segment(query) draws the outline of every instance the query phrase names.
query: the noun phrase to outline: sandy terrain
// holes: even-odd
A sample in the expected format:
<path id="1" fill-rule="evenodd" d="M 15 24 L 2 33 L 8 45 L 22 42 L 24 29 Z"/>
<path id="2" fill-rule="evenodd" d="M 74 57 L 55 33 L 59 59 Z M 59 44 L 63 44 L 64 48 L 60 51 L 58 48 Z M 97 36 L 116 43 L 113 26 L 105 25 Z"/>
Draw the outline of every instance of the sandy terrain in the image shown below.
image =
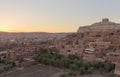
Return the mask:
<path id="1" fill-rule="evenodd" d="M 4 74 L 0 75 L 0 77 L 59 77 L 60 74 L 65 73 L 65 70 L 53 67 L 43 65 L 37 64 L 39 65 L 35 65 L 28 67 L 19 69 L 15 69 L 15 70 L 7 72 L 7 74 Z M 76 77 L 107 77 L 107 76 L 99 74 L 94 74 L 90 75 L 78 76 Z"/>
<path id="2" fill-rule="evenodd" d="M 36 65 L 29 67 L 19 70 L 15 70 L 3 75 L 0 75 L 0 77 L 53 77 L 53 75 L 58 73 L 62 71 L 63 70 L 61 70 L 57 68 L 47 66 L 41 65 Z"/>

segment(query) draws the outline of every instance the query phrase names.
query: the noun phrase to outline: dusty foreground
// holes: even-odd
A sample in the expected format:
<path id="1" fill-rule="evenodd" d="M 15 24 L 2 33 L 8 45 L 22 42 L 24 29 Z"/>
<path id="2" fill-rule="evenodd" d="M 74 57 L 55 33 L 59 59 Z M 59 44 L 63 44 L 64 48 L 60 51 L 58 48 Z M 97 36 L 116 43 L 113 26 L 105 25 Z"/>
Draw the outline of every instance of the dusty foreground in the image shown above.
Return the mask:
<path id="1" fill-rule="evenodd" d="M 23 69 L 17 69 L 13 71 L 8 72 L 10 73 L 0 75 L 0 77 L 53 77 L 53 75 L 57 75 L 55 74 L 59 73 L 63 71 L 57 68 L 47 66 L 41 65 L 35 65 L 33 66 L 27 67 Z"/>
<path id="2" fill-rule="evenodd" d="M 5 74 L 1 74 L 0 77 L 59 77 L 59 75 L 65 72 L 65 70 L 61 70 L 61 69 L 48 66 L 42 65 L 34 65 L 32 66 L 20 69 L 16 69 L 12 71 L 8 72 Z M 77 76 L 80 77 L 106 77 L 108 76 L 98 75 L 99 74 L 95 75 L 83 76 Z"/>

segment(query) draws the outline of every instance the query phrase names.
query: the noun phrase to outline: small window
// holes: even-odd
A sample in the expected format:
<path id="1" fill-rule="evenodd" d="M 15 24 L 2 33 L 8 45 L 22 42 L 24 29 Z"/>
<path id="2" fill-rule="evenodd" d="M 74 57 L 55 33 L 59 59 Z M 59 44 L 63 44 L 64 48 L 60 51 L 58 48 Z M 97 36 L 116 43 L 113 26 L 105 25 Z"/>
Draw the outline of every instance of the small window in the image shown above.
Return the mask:
<path id="1" fill-rule="evenodd" d="M 101 37 L 101 35 L 96 35 L 96 37 Z"/>
<path id="2" fill-rule="evenodd" d="M 111 33 L 111 35 L 114 35 L 114 33 Z"/>
<path id="3" fill-rule="evenodd" d="M 116 56 L 116 57 L 120 55 L 115 54 L 114 56 Z"/>
<path id="4" fill-rule="evenodd" d="M 68 50 L 68 52 L 71 52 L 71 50 Z"/>
<path id="5" fill-rule="evenodd" d="M 65 47 L 66 46 L 62 46 L 63 50 Z"/>

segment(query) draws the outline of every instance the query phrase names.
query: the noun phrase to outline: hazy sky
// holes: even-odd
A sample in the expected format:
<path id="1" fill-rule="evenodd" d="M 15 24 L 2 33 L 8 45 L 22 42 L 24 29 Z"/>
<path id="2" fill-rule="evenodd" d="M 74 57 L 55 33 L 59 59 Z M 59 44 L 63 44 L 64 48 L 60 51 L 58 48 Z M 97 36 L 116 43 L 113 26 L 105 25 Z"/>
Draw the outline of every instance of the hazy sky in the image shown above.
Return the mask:
<path id="1" fill-rule="evenodd" d="M 98 21 L 101 21 L 102 18 L 109 18 L 111 21 L 120 22 L 120 0 L 0 0 L 0 31 L 4 31 L 23 32 L 34 32 L 38 31 L 47 32 L 72 32 L 77 30 L 79 26 L 82 26 L 91 24 Z"/>

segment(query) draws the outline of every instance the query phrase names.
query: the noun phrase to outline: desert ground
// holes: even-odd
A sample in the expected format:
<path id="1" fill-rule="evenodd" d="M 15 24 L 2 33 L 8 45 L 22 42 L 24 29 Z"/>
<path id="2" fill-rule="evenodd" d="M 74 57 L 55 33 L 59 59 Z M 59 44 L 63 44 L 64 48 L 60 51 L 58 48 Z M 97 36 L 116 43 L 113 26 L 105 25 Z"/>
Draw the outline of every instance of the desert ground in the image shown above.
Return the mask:
<path id="1" fill-rule="evenodd" d="M 10 71 L 6 73 L 0 75 L 0 77 L 53 77 L 57 75 L 58 74 L 62 73 L 64 71 L 57 68 L 52 67 L 43 65 L 34 65 L 29 67 L 24 68 L 20 68 L 15 70 L 13 68 L 13 71 Z"/>
<path id="2" fill-rule="evenodd" d="M 20 68 L 15 70 L 14 68 L 13 71 L 10 71 L 6 73 L 0 75 L 0 77 L 59 77 L 60 75 L 61 74 L 66 72 L 67 71 L 69 70 L 65 70 L 53 67 L 49 66 L 47 66 L 38 64 L 36 65 L 31 66 L 24 68 Z M 98 74 L 94 74 L 90 75 L 78 76 L 76 77 L 107 77 L 109 76 Z"/>

